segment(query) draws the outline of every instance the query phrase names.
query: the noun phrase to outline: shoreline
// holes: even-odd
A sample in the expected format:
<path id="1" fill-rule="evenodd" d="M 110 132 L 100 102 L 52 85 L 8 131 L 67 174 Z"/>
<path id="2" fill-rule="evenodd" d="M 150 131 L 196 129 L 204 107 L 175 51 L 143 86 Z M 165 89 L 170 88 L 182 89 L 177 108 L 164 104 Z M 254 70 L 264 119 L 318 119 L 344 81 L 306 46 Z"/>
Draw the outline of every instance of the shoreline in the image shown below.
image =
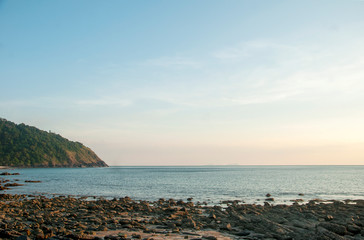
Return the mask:
<path id="1" fill-rule="evenodd" d="M 295 203 L 291 205 L 280 204 L 272 205 L 267 202 L 263 205 L 241 203 L 234 201 L 227 202 L 225 207 L 215 206 L 196 205 L 191 201 L 168 199 L 160 199 L 156 201 L 138 201 L 127 197 L 109 200 L 100 198 L 91 200 L 69 196 L 63 196 L 53 197 L 4 194 L 0 194 L 0 238 L 15 239 L 20 236 L 28 236 L 32 239 L 45 239 L 49 237 L 56 239 L 211 239 L 353 239 L 364 239 L 364 200 L 354 200 L 350 202 L 337 201 L 333 200 L 325 203 L 318 200 L 312 200 L 304 204 Z"/>

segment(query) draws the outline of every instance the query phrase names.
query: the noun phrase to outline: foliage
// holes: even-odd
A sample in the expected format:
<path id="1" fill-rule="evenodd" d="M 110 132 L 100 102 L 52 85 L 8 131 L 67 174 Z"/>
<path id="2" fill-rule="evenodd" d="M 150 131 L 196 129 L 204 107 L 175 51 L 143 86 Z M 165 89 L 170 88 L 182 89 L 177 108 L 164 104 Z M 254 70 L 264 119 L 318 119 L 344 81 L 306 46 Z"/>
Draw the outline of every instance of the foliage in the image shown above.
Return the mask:
<path id="1" fill-rule="evenodd" d="M 16 124 L 7 120 L 0 118 L 0 166 L 27 167 L 70 167 L 103 166 L 107 166 L 102 160 L 98 158 L 96 154 L 90 149 L 78 142 L 73 142 L 57 134 L 45 131 L 23 124 Z"/>

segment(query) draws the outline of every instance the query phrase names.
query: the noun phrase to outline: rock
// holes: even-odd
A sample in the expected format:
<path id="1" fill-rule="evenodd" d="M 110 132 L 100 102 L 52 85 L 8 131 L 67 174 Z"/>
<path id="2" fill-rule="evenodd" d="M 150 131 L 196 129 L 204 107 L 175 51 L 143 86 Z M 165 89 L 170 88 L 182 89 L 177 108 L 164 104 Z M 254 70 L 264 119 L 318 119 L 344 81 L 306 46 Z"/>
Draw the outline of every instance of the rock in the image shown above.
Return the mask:
<path id="1" fill-rule="evenodd" d="M 361 232 L 361 228 L 359 226 L 352 224 L 347 226 L 347 231 L 348 231 L 354 234 L 359 234 Z"/>
<path id="2" fill-rule="evenodd" d="M 3 172 L 1 173 L 0 174 L 1 175 L 5 176 L 10 175 L 21 175 L 18 173 L 11 173 L 7 172 Z"/>
<path id="3" fill-rule="evenodd" d="M 297 194 L 300 196 L 304 196 L 304 194 L 302 193 Z"/>
<path id="4" fill-rule="evenodd" d="M 216 240 L 218 239 L 214 236 L 203 236 L 203 239 L 212 240 Z"/>
<path id="5" fill-rule="evenodd" d="M 0 233 L 0 237 L 6 238 L 10 238 L 13 239 L 18 237 L 22 235 L 22 234 L 16 231 L 12 230 L 1 230 Z"/>
<path id="6" fill-rule="evenodd" d="M 274 198 L 266 198 L 265 201 L 274 201 Z"/>
<path id="7" fill-rule="evenodd" d="M 183 227 L 190 228 L 196 228 L 196 223 L 193 219 L 189 218 L 185 219 L 184 218 L 182 222 L 183 226 Z"/>
<path id="8" fill-rule="evenodd" d="M 271 195 L 272 194 L 268 193 L 266 195 L 267 198 L 271 197 Z"/>
<path id="9" fill-rule="evenodd" d="M 130 224 L 128 224 L 121 226 L 124 228 L 131 229 L 134 227 Z"/>
<path id="10" fill-rule="evenodd" d="M 7 187 L 11 187 L 20 186 L 25 186 L 23 184 L 13 183 L 8 183 L 3 186 Z"/>
<path id="11" fill-rule="evenodd" d="M 345 227 L 344 226 L 333 223 L 322 222 L 324 223 L 319 223 L 318 226 L 326 229 L 327 230 L 332 232 L 343 236 L 347 234 L 347 231 Z"/>
<path id="12" fill-rule="evenodd" d="M 27 235 L 23 235 L 18 237 L 17 236 L 16 240 L 31 240 Z"/>
<path id="13" fill-rule="evenodd" d="M 240 231 L 242 232 L 238 232 L 233 235 L 240 236 L 246 236 L 250 235 L 250 232 L 248 231 Z"/>
<path id="14" fill-rule="evenodd" d="M 229 231 L 232 231 L 232 227 L 230 223 L 227 223 L 222 229 Z"/>
<path id="15" fill-rule="evenodd" d="M 132 237 L 136 239 L 141 239 L 142 238 L 140 234 L 136 234 L 134 233 L 133 232 Z"/>
<path id="16" fill-rule="evenodd" d="M 347 240 L 347 238 L 345 238 L 334 233 L 330 231 L 325 228 L 318 226 L 316 230 L 316 233 L 317 239 L 324 240 Z"/>
<path id="17" fill-rule="evenodd" d="M 40 228 L 36 228 L 33 232 L 33 234 L 36 238 L 37 239 L 44 239 L 45 237 L 44 233 Z"/>

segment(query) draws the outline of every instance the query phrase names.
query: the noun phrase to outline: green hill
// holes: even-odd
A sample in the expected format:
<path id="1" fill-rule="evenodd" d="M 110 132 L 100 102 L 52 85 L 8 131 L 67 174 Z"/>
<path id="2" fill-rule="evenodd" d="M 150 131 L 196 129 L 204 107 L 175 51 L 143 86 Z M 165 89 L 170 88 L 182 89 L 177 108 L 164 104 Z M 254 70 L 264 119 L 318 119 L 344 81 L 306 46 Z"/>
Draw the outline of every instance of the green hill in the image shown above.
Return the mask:
<path id="1" fill-rule="evenodd" d="M 24 124 L 16 124 L 5 119 L 0 118 L 0 166 L 23 167 L 105 167 L 108 165 L 100 159 L 93 151 L 82 144 L 78 142 L 73 142 L 68 140 L 57 134 L 44 131 L 38 129 Z"/>

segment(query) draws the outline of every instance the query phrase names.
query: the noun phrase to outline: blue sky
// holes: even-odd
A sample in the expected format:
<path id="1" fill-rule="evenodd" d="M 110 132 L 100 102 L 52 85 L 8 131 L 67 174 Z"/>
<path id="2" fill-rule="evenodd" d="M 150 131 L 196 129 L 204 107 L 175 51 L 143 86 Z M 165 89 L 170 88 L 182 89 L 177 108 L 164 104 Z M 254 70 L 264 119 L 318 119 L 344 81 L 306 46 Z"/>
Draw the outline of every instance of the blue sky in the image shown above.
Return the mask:
<path id="1" fill-rule="evenodd" d="M 203 164 L 364 164 L 364 126 L 362 122 L 364 112 L 364 1 L 136 1 L 47 1 L 4 1 L 0 2 L 0 116 L 18 123 L 22 122 L 55 132 L 75 141 L 80 141 L 91 148 L 110 165 L 180 165 Z"/>

